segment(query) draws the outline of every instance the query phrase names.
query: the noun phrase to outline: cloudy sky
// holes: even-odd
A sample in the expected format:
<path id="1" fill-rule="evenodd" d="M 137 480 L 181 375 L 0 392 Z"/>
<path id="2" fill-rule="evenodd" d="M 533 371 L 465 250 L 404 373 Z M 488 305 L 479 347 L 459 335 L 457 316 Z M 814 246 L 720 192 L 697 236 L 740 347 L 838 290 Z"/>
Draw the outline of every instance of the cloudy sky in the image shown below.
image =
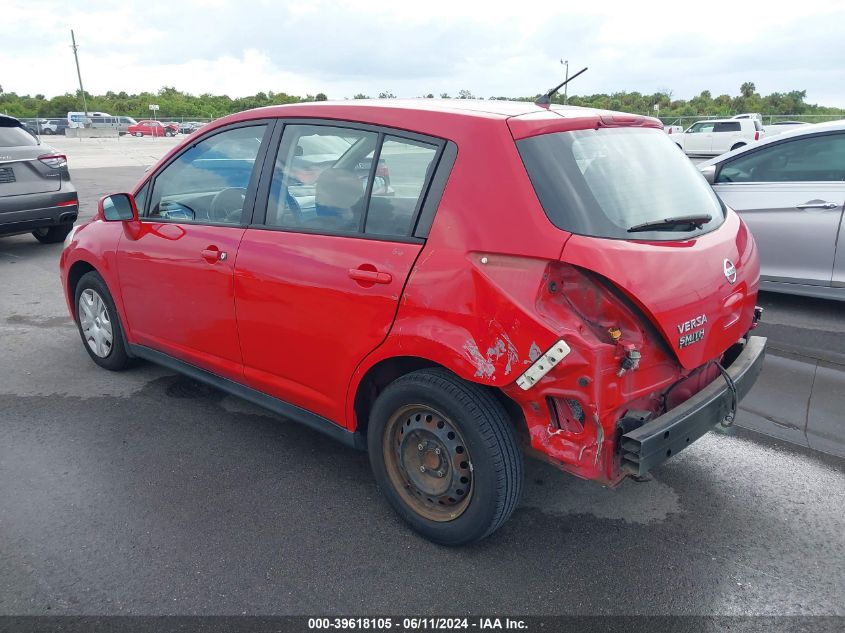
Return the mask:
<path id="1" fill-rule="evenodd" d="M 404 98 L 467 89 L 478 96 L 535 94 L 562 80 L 561 58 L 569 60 L 571 73 L 587 65 L 590 70 L 574 82 L 569 93 L 671 90 L 675 98 L 689 98 L 704 90 L 735 95 L 744 81 L 753 81 L 762 94 L 806 88 L 808 102 L 845 108 L 845 1 L 804 0 L 789 4 L 743 0 L 720 10 L 706 3 L 586 1 L 404 0 L 203 0 L 95 2 L 91 0 L 2 0 L 0 11 L 0 84 L 7 92 L 53 95 L 75 91 L 77 82 L 70 45 L 70 28 L 76 33 L 85 87 L 88 92 L 156 90 L 167 84 L 189 92 L 241 96 L 267 90 L 301 95 L 324 92 L 331 98 L 345 98 L 359 92 L 374 96 L 385 90 Z"/>

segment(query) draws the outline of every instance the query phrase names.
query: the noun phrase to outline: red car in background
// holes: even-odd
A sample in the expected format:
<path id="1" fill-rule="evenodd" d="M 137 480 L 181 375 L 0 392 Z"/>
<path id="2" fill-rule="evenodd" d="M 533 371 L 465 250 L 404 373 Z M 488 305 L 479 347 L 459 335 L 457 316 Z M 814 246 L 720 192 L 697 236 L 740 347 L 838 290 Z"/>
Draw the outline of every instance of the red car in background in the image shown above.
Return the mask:
<path id="1" fill-rule="evenodd" d="M 132 135 L 137 137 L 148 136 L 166 136 L 168 137 L 175 136 L 179 131 L 177 126 L 173 124 L 166 124 L 156 120 L 142 120 L 136 124 L 128 127 L 127 132 Z"/>

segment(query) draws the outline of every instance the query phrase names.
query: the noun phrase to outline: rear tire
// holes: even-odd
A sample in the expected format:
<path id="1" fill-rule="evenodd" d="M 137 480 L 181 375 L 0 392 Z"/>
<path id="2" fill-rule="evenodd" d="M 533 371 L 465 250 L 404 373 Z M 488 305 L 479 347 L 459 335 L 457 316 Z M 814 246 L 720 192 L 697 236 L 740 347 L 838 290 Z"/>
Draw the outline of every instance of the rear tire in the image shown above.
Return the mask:
<path id="1" fill-rule="evenodd" d="M 136 137 L 143 137 L 143 133 L 141 132 L 136 132 L 132 134 Z"/>
<path id="2" fill-rule="evenodd" d="M 484 387 L 462 380 L 444 369 L 425 369 L 408 374 L 391 383 L 378 397 L 371 411 L 368 433 L 368 447 L 372 469 L 378 485 L 392 507 L 412 528 L 430 540 L 445 545 L 461 545 L 483 539 L 503 525 L 516 508 L 521 495 L 523 480 L 523 460 L 517 436 L 502 405 Z"/>
<path id="3" fill-rule="evenodd" d="M 40 228 L 32 232 L 32 234 L 41 244 L 49 244 L 62 242 L 70 232 L 74 224 L 72 223 Z"/>
<path id="4" fill-rule="evenodd" d="M 731 150 L 732 151 L 745 146 L 747 144 L 745 143 L 737 143 L 730 148 Z"/>
<path id="5" fill-rule="evenodd" d="M 91 271 L 82 276 L 76 287 L 74 295 L 74 306 L 76 313 L 76 323 L 85 348 L 91 358 L 98 366 L 113 371 L 121 371 L 131 366 L 132 360 L 127 353 L 119 316 L 112 297 L 105 282 L 97 272 Z"/>

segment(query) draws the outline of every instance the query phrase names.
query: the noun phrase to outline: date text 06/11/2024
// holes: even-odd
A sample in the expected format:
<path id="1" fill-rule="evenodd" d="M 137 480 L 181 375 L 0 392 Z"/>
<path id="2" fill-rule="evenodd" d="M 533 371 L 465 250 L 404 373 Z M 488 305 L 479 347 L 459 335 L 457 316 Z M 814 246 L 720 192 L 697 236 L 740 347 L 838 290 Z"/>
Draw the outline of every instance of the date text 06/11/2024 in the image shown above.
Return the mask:
<path id="1" fill-rule="evenodd" d="M 308 630 L 372 630 L 376 631 L 393 630 L 401 631 L 438 630 L 527 630 L 527 624 L 522 619 L 504 618 L 467 618 L 405 617 L 400 620 L 388 617 L 373 617 L 365 618 L 308 618 Z"/>

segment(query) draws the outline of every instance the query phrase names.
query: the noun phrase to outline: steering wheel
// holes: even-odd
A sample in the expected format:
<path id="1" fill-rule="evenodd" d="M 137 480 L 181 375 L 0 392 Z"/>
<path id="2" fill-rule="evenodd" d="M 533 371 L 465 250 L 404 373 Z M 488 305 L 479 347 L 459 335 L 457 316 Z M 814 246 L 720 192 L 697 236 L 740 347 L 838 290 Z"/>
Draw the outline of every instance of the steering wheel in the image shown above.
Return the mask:
<path id="1" fill-rule="evenodd" d="M 215 195 L 210 204 L 209 215 L 211 220 L 220 222 L 235 223 L 239 222 L 243 210 L 246 193 L 246 189 L 241 187 L 231 187 L 222 190 Z"/>

